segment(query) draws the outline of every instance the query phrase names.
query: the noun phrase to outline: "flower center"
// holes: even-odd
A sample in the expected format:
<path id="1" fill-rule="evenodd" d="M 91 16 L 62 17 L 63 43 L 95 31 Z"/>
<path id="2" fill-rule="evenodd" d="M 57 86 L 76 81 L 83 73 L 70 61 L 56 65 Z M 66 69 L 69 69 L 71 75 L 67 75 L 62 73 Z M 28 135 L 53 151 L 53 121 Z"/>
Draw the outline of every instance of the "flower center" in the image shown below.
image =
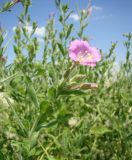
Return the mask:
<path id="1" fill-rule="evenodd" d="M 79 62 L 87 61 L 92 60 L 94 56 L 90 53 L 87 51 L 83 52 L 79 52 L 77 58 Z"/>

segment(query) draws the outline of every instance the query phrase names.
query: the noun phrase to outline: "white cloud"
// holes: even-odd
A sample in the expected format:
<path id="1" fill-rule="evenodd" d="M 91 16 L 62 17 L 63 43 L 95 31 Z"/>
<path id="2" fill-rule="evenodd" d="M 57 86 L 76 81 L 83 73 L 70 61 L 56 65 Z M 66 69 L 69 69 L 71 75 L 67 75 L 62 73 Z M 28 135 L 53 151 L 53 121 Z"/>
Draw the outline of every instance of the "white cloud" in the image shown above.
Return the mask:
<path id="1" fill-rule="evenodd" d="M 103 10 L 104 9 L 100 6 L 93 5 L 92 7 L 91 5 L 91 11 L 99 11 L 99 12 Z M 74 21 L 78 21 L 79 19 L 79 18 L 78 14 L 74 13 L 73 12 L 70 16 L 70 18 L 74 20 Z M 85 9 L 84 11 L 86 11 Z"/>
<path id="2" fill-rule="evenodd" d="M 105 84 L 104 85 L 105 87 L 109 87 L 114 83 L 117 81 L 118 81 L 118 76 L 120 69 L 120 65 L 116 62 L 114 62 L 113 67 L 108 71 L 110 72 L 107 71 L 106 73 L 107 79 L 105 79 Z M 109 75 L 109 76 L 108 77 L 108 75 Z"/>
<path id="3" fill-rule="evenodd" d="M 36 31 L 35 32 L 36 35 L 41 37 L 44 36 L 45 32 L 45 27 L 37 27 Z"/>
<path id="4" fill-rule="evenodd" d="M 78 21 L 79 19 L 79 18 L 78 14 L 74 13 L 73 12 L 70 16 L 70 18 L 74 20 L 74 21 Z"/>
<path id="5" fill-rule="evenodd" d="M 113 15 L 111 14 L 107 15 L 102 15 L 94 17 L 95 20 L 102 20 L 111 18 Z"/>
<path id="6" fill-rule="evenodd" d="M 40 37 L 44 36 L 45 32 L 45 27 L 37 27 L 34 34 L 39 37 Z M 33 29 L 32 30 L 32 26 L 27 25 L 26 27 L 25 25 L 25 29 L 30 33 L 31 33 Z M 13 27 L 13 31 L 15 31 L 16 27 Z"/>
<path id="7" fill-rule="evenodd" d="M 98 11 L 102 11 L 103 9 L 103 8 L 99 6 L 93 5 L 92 8 L 92 10 Z"/>
<path id="8" fill-rule="evenodd" d="M 15 25 L 12 29 L 14 33 L 16 29 L 16 28 Z"/>
<path id="9" fill-rule="evenodd" d="M 33 29 L 32 30 L 32 26 L 25 26 L 25 29 L 30 33 L 31 33 Z"/>
<path id="10" fill-rule="evenodd" d="M 114 76 L 118 74 L 117 73 L 120 71 L 120 67 L 119 63 L 115 62 L 114 62 L 113 66 L 111 70 L 111 71 Z"/>

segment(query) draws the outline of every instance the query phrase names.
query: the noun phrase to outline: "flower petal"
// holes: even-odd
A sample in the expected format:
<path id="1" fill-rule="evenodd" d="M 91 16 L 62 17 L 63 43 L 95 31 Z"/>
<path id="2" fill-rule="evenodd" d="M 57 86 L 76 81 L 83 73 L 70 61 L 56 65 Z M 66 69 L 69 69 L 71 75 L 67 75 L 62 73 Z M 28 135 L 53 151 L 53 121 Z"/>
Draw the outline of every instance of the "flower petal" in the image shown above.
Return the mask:
<path id="1" fill-rule="evenodd" d="M 83 65 L 92 66 L 92 67 L 95 66 L 97 65 L 95 64 L 101 60 L 101 56 L 100 52 L 97 48 L 90 46 L 88 42 L 87 41 L 79 40 L 75 40 L 70 43 L 69 52 L 69 57 L 74 61 L 76 61 Z"/>

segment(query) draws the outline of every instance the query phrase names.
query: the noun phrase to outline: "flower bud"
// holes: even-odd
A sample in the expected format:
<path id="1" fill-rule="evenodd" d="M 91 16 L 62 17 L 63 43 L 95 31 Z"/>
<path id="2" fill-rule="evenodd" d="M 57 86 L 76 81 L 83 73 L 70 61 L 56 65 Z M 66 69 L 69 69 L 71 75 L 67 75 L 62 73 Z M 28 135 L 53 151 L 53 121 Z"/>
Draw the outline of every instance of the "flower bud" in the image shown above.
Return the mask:
<path id="1" fill-rule="evenodd" d="M 91 16 L 92 11 L 92 7 L 90 7 L 92 6 L 88 7 L 88 16 Z"/>
<path id="2" fill-rule="evenodd" d="M 85 90 L 90 89 L 94 89 L 98 88 L 98 85 L 95 83 L 84 83 L 82 84 L 74 85 L 67 88 L 72 89 L 80 89 Z"/>

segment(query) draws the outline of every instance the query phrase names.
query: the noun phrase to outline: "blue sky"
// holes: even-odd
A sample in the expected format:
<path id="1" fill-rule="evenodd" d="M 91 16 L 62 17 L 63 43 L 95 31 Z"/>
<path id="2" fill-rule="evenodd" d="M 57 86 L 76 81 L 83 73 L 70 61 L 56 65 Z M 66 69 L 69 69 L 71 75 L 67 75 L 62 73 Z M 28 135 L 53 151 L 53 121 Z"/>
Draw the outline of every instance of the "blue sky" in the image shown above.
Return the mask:
<path id="1" fill-rule="evenodd" d="M 92 15 L 89 21 L 89 26 L 85 32 L 86 36 L 89 36 L 91 39 L 91 44 L 101 49 L 106 53 L 107 53 L 110 47 L 111 42 L 115 42 L 118 41 L 118 45 L 116 50 L 117 54 L 117 61 L 123 60 L 125 56 L 125 50 L 123 46 L 123 41 L 124 39 L 122 35 L 123 33 L 132 32 L 132 22 L 131 18 L 132 14 L 132 0 L 93 0 L 92 2 L 93 10 Z M 30 11 L 31 17 L 33 21 L 37 21 L 39 27 L 37 35 L 41 37 L 41 33 L 40 32 L 45 30 L 43 30 L 45 26 L 50 12 L 55 12 L 56 21 L 56 25 L 58 28 L 59 24 L 57 20 L 58 14 L 59 14 L 57 8 L 55 7 L 54 0 L 32 0 L 32 6 L 30 7 Z M 18 23 L 17 17 L 21 13 L 22 9 L 22 7 L 20 3 L 13 7 L 11 13 L 5 12 L 1 14 L 0 15 L 0 23 L 8 32 L 8 34 L 7 39 L 11 38 L 13 34 L 13 27 L 17 25 Z M 75 30 L 77 31 L 79 26 L 78 23 L 78 19 L 76 15 L 76 8 L 80 9 L 86 9 L 88 5 L 88 0 L 62 0 L 62 2 L 67 3 L 65 2 L 70 1 L 70 5 L 69 8 L 74 11 L 73 17 L 69 20 L 75 24 Z M 14 56 L 13 50 L 12 46 L 13 40 L 12 40 L 8 47 L 6 55 L 8 55 L 8 56 L 10 62 L 13 60 Z M 8 0 L 0 0 L 0 6 L 5 2 Z"/>

